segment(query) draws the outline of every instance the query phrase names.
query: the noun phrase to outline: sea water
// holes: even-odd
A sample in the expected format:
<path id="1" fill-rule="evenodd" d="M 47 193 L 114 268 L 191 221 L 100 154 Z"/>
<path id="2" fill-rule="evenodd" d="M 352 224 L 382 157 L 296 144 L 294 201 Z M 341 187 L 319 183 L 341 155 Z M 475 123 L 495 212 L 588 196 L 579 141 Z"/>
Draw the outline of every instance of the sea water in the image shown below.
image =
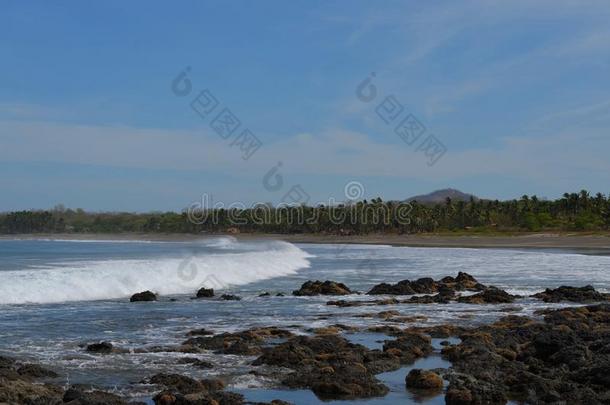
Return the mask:
<path id="1" fill-rule="evenodd" d="M 610 291 L 610 257 L 557 251 L 441 248 L 416 248 L 373 245 L 299 244 L 265 240 L 245 242 L 227 237 L 184 242 L 48 240 L 0 240 L 0 353 L 49 366 L 61 375 L 55 383 L 91 383 L 136 398 L 149 398 L 157 389 L 139 381 L 158 372 L 175 372 L 199 378 L 221 376 L 229 382 L 228 389 L 243 393 L 251 400 L 283 399 L 298 403 L 314 403 L 318 400 L 307 390 L 287 391 L 270 379 L 250 374 L 253 357 L 209 354 L 200 355 L 165 352 L 142 353 L 142 348 L 180 344 L 191 329 L 205 328 L 215 332 L 236 331 L 259 326 L 278 326 L 302 335 L 311 329 L 339 323 L 359 327 L 376 325 L 425 326 L 449 322 L 464 325 L 487 323 L 507 314 L 534 316 L 536 309 L 563 306 L 567 304 L 547 304 L 525 297 L 509 305 L 431 304 L 341 308 L 326 305 L 330 297 L 296 297 L 289 294 L 307 280 L 333 280 L 343 282 L 355 291 L 366 292 L 377 283 L 429 277 L 455 276 L 460 271 L 469 273 L 485 284 L 492 285 L 523 296 L 561 285 L 581 286 L 590 284 L 600 291 Z M 387 397 L 355 402 L 370 404 L 422 402 L 442 403 L 442 398 L 419 398 L 408 395 L 402 383 L 409 367 L 378 377 L 392 389 Z M 242 301 L 192 300 L 199 287 L 213 288 L 218 292 L 239 295 Z M 86 353 L 84 345 L 106 340 L 128 352 L 103 356 Z M 358 332 L 345 336 L 353 341 L 377 349 L 388 336 Z M 384 310 L 397 310 L 401 315 L 419 317 L 412 323 L 397 323 L 366 315 Z M 150 303 L 129 303 L 130 294 L 148 289 L 160 294 L 159 301 Z M 216 366 L 210 370 L 200 370 L 179 361 L 188 355 L 207 360 Z M 419 361 L 422 368 L 448 367 L 437 355 Z M 364 295 L 352 295 L 343 299 L 362 300 L 370 298 Z M 268 291 L 270 296 L 258 297 Z"/>

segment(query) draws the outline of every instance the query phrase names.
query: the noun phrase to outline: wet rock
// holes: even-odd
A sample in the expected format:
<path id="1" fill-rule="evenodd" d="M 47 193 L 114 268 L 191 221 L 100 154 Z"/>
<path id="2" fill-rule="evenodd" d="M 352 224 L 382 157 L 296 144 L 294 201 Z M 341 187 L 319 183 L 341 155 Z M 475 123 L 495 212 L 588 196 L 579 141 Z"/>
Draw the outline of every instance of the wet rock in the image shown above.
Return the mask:
<path id="1" fill-rule="evenodd" d="M 317 280 L 315 281 L 308 281 L 303 284 L 299 290 L 295 290 L 292 294 L 296 296 L 304 296 L 327 295 L 347 295 L 353 293 L 345 284 L 333 281 L 328 280 L 323 282 Z"/>
<path id="2" fill-rule="evenodd" d="M 53 371 L 36 364 L 25 364 L 17 369 L 17 373 L 22 376 L 26 377 L 35 378 L 53 378 L 58 377 L 58 374 Z"/>
<path id="3" fill-rule="evenodd" d="M 210 336 L 193 337 L 184 342 L 181 347 L 186 348 L 190 347 L 198 349 L 212 350 L 218 353 L 246 355 L 256 355 L 261 353 L 260 348 L 267 341 L 271 339 L 282 339 L 290 337 L 293 335 L 290 331 L 274 327 L 264 327 L 262 328 L 254 328 L 249 330 L 233 333 L 226 333 Z"/>
<path id="4" fill-rule="evenodd" d="M 395 310 L 390 310 L 388 311 L 382 311 L 376 314 L 376 317 L 383 319 L 389 319 L 395 317 L 400 316 L 400 312 L 399 312 Z"/>
<path id="5" fill-rule="evenodd" d="M 460 389 L 452 387 L 447 390 L 445 397 L 445 401 L 446 405 L 469 405 L 473 404 L 473 397 L 471 392 L 467 389 Z"/>
<path id="6" fill-rule="evenodd" d="M 400 301 L 394 298 L 388 298 L 390 299 L 376 300 L 370 300 L 366 301 L 358 300 L 340 300 L 328 301 L 325 305 L 331 305 L 341 307 L 356 307 L 365 306 L 388 305 L 395 305 L 400 303 Z"/>
<path id="7" fill-rule="evenodd" d="M 357 331 L 360 329 L 357 327 L 341 324 L 335 324 L 327 326 L 318 328 L 310 328 L 306 330 L 309 332 L 318 335 L 338 334 L 347 331 L 352 332 Z"/>
<path id="8" fill-rule="evenodd" d="M 269 297 L 272 295 L 268 292 L 266 292 L 259 294 L 258 297 Z"/>
<path id="9" fill-rule="evenodd" d="M 178 395 L 182 396 L 181 394 L 177 394 L 171 391 L 167 390 L 168 391 L 163 391 L 159 393 L 153 397 L 153 400 L 156 405 L 173 405 L 179 403 L 184 403 L 184 401 L 181 397 L 182 401 L 178 402 Z"/>
<path id="10" fill-rule="evenodd" d="M 340 329 L 334 326 L 330 326 L 326 327 L 322 327 L 313 329 L 312 332 L 318 335 L 340 334 L 341 330 Z"/>
<path id="11" fill-rule="evenodd" d="M 220 391 L 224 389 L 225 385 L 223 381 L 219 379 L 204 379 L 200 381 L 204 388 L 208 391 Z"/>
<path id="12" fill-rule="evenodd" d="M 454 405 L 494 404 L 506 404 L 508 400 L 505 390 L 498 384 L 483 380 L 478 380 L 474 377 L 457 374 L 453 374 L 449 376 L 450 382 L 445 398 L 445 403 Z"/>
<path id="13" fill-rule="evenodd" d="M 207 298 L 214 297 L 214 289 L 210 288 L 201 288 L 197 291 L 196 296 L 198 298 Z"/>
<path id="14" fill-rule="evenodd" d="M 462 327 L 454 325 L 434 325 L 436 326 L 424 327 L 412 327 L 405 329 L 404 333 L 418 333 L 427 335 L 433 338 L 447 338 L 460 335 L 464 333 L 466 329 Z"/>
<path id="15" fill-rule="evenodd" d="M 185 395 L 173 390 L 166 390 L 157 394 L 153 399 L 154 403 L 157 405 L 240 405 L 244 404 L 244 397 L 240 394 L 229 392 L 218 391 L 214 392 L 208 392 L 204 391 Z"/>
<path id="16" fill-rule="evenodd" d="M 15 360 L 9 357 L 4 356 L 0 356 L 0 368 L 8 368 L 13 366 L 15 362 Z"/>
<path id="17" fill-rule="evenodd" d="M 473 295 L 467 296 L 463 296 L 458 298 L 458 302 L 462 303 L 477 304 L 489 304 L 508 303 L 513 303 L 516 297 L 500 289 L 494 287 L 490 287 L 481 292 Z"/>
<path id="18" fill-rule="evenodd" d="M 441 377 L 433 371 L 417 369 L 413 369 L 407 374 L 405 381 L 407 388 L 426 389 L 442 389 L 443 385 L 443 381 Z"/>
<path id="19" fill-rule="evenodd" d="M 404 332 L 400 328 L 396 326 L 382 325 L 377 325 L 366 328 L 370 332 L 377 333 L 381 333 L 385 334 L 389 336 L 398 336 L 402 334 Z"/>
<path id="20" fill-rule="evenodd" d="M 142 302 L 154 301 L 158 300 L 156 294 L 152 292 L 147 290 L 147 291 L 140 292 L 132 295 L 130 299 L 130 302 Z"/>
<path id="21" fill-rule="evenodd" d="M 453 299 L 455 294 L 452 290 L 450 293 L 440 293 L 435 295 L 431 295 L 415 296 L 412 297 L 406 301 L 402 301 L 403 303 L 424 304 L 433 304 L 431 303 L 447 304 Z"/>
<path id="22" fill-rule="evenodd" d="M 128 405 L 128 402 L 124 399 L 114 394 L 98 390 L 88 391 L 71 388 L 64 393 L 63 402 L 70 405 Z"/>
<path id="23" fill-rule="evenodd" d="M 195 367 L 203 369 L 210 369 L 214 368 L 214 367 L 213 363 L 203 360 L 191 357 L 186 357 L 179 360 L 179 363 L 184 364 L 189 364 Z"/>
<path id="24" fill-rule="evenodd" d="M 394 284 L 382 283 L 374 286 L 367 294 L 370 295 L 410 295 L 415 294 L 415 292 L 411 285 L 411 282 L 408 280 L 404 280 Z"/>
<path id="25" fill-rule="evenodd" d="M 486 287 L 481 284 L 472 276 L 467 273 L 463 272 L 459 272 L 455 280 L 455 289 L 460 290 L 480 290 Z M 444 282 L 448 286 L 452 284 L 449 282 Z"/>
<path id="26" fill-rule="evenodd" d="M 578 287 L 562 286 L 555 289 L 547 289 L 543 292 L 535 294 L 532 296 L 542 300 L 545 302 L 551 302 L 555 303 L 565 301 L 581 303 L 586 303 L 610 301 L 610 294 L 601 293 L 595 290 L 591 284 L 583 287 Z"/>
<path id="27" fill-rule="evenodd" d="M 22 380 L 16 380 L 0 378 L 0 403 L 13 404 L 26 404 L 57 405 L 62 403 L 62 395 L 63 389 L 49 385 L 44 385 Z"/>
<path id="28" fill-rule="evenodd" d="M 225 350 L 221 351 L 225 354 L 241 355 L 250 356 L 259 355 L 262 351 L 260 346 L 251 344 L 247 342 L 242 341 L 238 341 L 223 349 Z"/>
<path id="29" fill-rule="evenodd" d="M 382 283 L 373 287 L 367 294 L 372 295 L 402 295 L 425 294 L 433 294 L 439 292 L 446 296 L 451 292 L 460 291 L 480 291 L 486 288 L 481 284 L 472 276 L 466 273 L 460 272 L 456 278 L 450 277 L 446 277 L 440 280 L 436 281 L 428 277 L 418 279 L 414 281 L 407 280 L 403 280 L 395 284 Z"/>
<path id="30" fill-rule="evenodd" d="M 292 388 L 309 388 L 321 399 L 343 399 L 364 398 L 385 395 L 389 390 L 373 376 L 377 373 L 397 369 L 400 365 L 399 358 L 389 353 L 384 353 L 378 350 L 371 350 L 361 345 L 351 343 L 341 336 L 335 335 L 309 336 L 298 336 L 276 346 L 265 349 L 263 355 L 256 359 L 253 365 L 266 365 L 290 368 L 296 371 L 288 375 L 282 380 L 282 384 Z"/>
<path id="31" fill-rule="evenodd" d="M 105 354 L 111 353 L 113 350 L 113 346 L 111 343 L 107 342 L 98 342 L 100 343 L 95 343 L 87 345 L 86 350 L 88 352 L 98 353 Z"/>
<path id="32" fill-rule="evenodd" d="M 433 349 L 430 337 L 420 333 L 413 332 L 400 334 L 397 339 L 385 342 L 383 346 L 383 351 L 391 353 L 399 358 L 401 363 L 405 364 L 409 364 L 420 358 L 432 353 Z"/>
<path id="33" fill-rule="evenodd" d="M 81 390 L 78 389 L 73 387 L 69 387 L 65 392 L 63 396 L 63 402 L 70 402 L 79 398 L 82 394 Z"/>
<path id="34" fill-rule="evenodd" d="M 215 333 L 212 331 L 208 330 L 204 328 L 199 328 L 201 329 L 196 329 L 188 332 L 187 335 L 188 336 L 203 336 L 212 335 Z"/>
<path id="35" fill-rule="evenodd" d="M 233 301 L 237 301 L 241 300 L 241 297 L 235 295 L 229 294 L 224 294 L 219 298 L 222 300 Z"/>
<path id="36" fill-rule="evenodd" d="M 186 394 L 204 391 L 206 388 L 201 382 L 192 378 L 178 374 L 162 373 L 158 373 L 143 382 L 159 385 L 178 392 L 182 394 Z"/>
<path id="37" fill-rule="evenodd" d="M 492 324 L 474 328 L 460 335 L 461 343 L 443 348 L 442 355 L 452 362 L 452 369 L 445 376 L 450 382 L 446 398 L 446 403 L 505 403 L 508 398 L 527 403 L 577 403 L 598 404 L 607 402 L 610 365 L 610 304 L 545 311 L 544 323 L 524 317 L 512 315 L 504 317 Z"/>

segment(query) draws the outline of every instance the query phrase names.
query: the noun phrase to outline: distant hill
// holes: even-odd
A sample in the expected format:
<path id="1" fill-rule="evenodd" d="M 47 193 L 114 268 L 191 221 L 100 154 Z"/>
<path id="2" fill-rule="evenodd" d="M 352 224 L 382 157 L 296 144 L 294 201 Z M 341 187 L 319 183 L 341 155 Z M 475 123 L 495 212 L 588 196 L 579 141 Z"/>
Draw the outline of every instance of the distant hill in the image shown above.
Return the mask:
<path id="1" fill-rule="evenodd" d="M 445 202 L 447 197 L 451 198 L 452 201 L 469 201 L 472 196 L 476 201 L 479 198 L 473 195 L 465 193 L 458 190 L 449 188 L 450 189 L 445 189 L 437 190 L 427 194 L 414 196 L 407 199 L 406 201 L 416 201 L 420 203 L 441 203 Z"/>

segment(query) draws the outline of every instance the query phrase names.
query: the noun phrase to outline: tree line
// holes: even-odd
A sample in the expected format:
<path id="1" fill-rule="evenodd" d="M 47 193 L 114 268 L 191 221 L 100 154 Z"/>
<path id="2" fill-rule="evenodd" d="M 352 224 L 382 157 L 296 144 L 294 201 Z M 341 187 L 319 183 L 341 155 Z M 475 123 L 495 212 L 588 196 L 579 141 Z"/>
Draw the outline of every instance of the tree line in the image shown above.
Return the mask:
<path id="1" fill-rule="evenodd" d="M 220 209 L 195 212 L 186 210 L 182 212 L 129 213 L 125 212 L 86 212 L 81 209 L 66 209 L 62 205 L 49 210 L 34 210 L 0 213 L 0 233 L 7 234 L 52 233 L 187 233 L 218 232 L 305 233 L 354 235 L 376 233 L 411 233 L 457 231 L 473 232 L 564 231 L 601 231 L 610 229 L 610 196 L 599 193 L 593 196 L 584 190 L 579 193 L 566 193 L 559 199 L 547 200 L 525 195 L 518 199 L 505 201 L 476 199 L 454 201 L 448 198 L 442 203 L 426 204 L 413 201 L 408 203 L 393 201 L 384 201 L 380 198 L 332 206 L 305 206 L 283 207 L 261 206 L 245 209 Z"/>

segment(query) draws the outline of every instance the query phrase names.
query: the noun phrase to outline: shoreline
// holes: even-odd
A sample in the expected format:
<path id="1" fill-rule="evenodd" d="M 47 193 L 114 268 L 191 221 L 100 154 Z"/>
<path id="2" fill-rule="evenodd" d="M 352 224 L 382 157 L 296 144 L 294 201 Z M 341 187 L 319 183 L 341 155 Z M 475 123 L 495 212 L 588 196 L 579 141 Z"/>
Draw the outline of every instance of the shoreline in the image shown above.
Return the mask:
<path id="1" fill-rule="evenodd" d="M 566 234 L 554 233 L 540 233 L 513 235 L 453 235 L 433 234 L 399 235 L 392 234 L 384 235 L 377 234 L 346 236 L 302 234 L 273 234 L 251 233 L 232 234 L 227 233 L 177 234 L 143 234 L 139 233 L 119 234 L 104 234 L 80 233 L 78 234 L 28 234 L 0 235 L 0 240 L 38 240 L 42 239 L 57 240 L 106 240 L 177 242 L 198 240 L 204 238 L 228 236 L 241 240 L 280 240 L 292 243 L 331 244 L 363 244 L 414 247 L 455 248 L 539 249 L 576 251 L 591 254 L 610 255 L 610 237 L 606 235 L 598 235 L 571 233 Z"/>

